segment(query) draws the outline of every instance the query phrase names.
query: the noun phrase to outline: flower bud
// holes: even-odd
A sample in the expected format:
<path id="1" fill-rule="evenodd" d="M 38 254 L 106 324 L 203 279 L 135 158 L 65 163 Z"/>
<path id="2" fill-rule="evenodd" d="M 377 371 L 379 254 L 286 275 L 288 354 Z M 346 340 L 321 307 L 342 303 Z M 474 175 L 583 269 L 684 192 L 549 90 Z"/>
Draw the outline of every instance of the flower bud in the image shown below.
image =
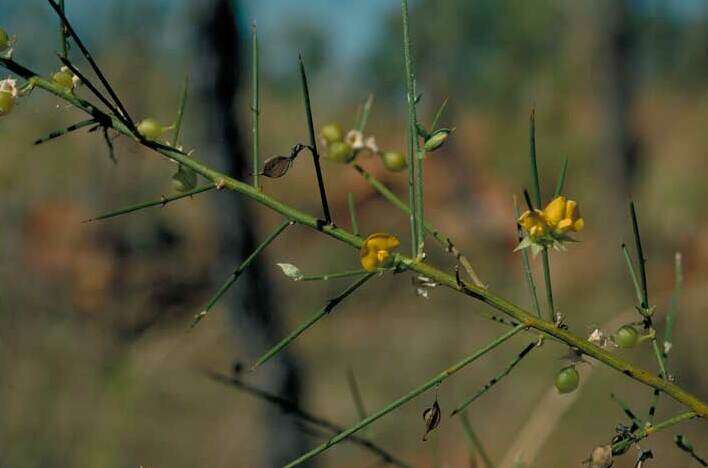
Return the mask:
<path id="1" fill-rule="evenodd" d="M 70 91 L 74 90 L 74 78 L 72 73 L 63 67 L 60 71 L 57 72 L 52 75 L 52 81 L 58 85 Z"/>
<path id="2" fill-rule="evenodd" d="M 556 376 L 555 385 L 559 393 L 563 394 L 570 393 L 576 390 L 579 384 L 579 374 L 574 366 L 570 366 L 561 370 Z"/>
<path id="3" fill-rule="evenodd" d="M 440 129 L 435 132 L 428 138 L 426 140 L 424 144 L 424 150 L 427 152 L 432 152 L 440 148 L 444 144 L 452 130 L 446 129 Z"/>
<path id="4" fill-rule="evenodd" d="M 189 168 L 180 165 L 179 169 L 177 171 L 172 177 L 171 183 L 174 190 L 178 192 L 186 192 L 191 190 L 195 188 L 197 180 L 197 175 L 194 171 Z"/>
<path id="5" fill-rule="evenodd" d="M 383 153 L 382 152 L 381 156 L 384 167 L 390 171 L 395 172 L 399 172 L 403 170 L 407 167 L 407 164 L 405 156 L 399 152 L 387 151 Z"/>
<path id="6" fill-rule="evenodd" d="M 639 340 L 639 334 L 633 326 L 629 325 L 625 325 L 618 329 L 614 337 L 615 344 L 621 348 L 632 348 L 636 346 Z"/>
<path id="7" fill-rule="evenodd" d="M 340 125 L 334 123 L 330 123 L 321 128 L 320 134 L 326 145 L 329 145 L 336 142 L 341 142 L 343 139 L 343 131 Z"/>
<path id="8" fill-rule="evenodd" d="M 350 162 L 353 158 L 354 152 L 351 146 L 344 142 L 341 141 L 332 143 L 328 148 L 328 151 L 326 156 L 329 160 L 340 163 L 346 163 Z"/>
<path id="9" fill-rule="evenodd" d="M 137 128 L 139 133 L 148 140 L 156 140 L 162 136 L 164 132 L 164 128 L 156 119 L 152 118 L 146 118 L 139 123 Z"/>
<path id="10" fill-rule="evenodd" d="M 4 80 L 0 80 L 0 117 L 4 116 L 10 113 L 13 109 L 18 95 L 18 91 L 16 85 L 16 81 L 13 79 L 6 79 Z"/>

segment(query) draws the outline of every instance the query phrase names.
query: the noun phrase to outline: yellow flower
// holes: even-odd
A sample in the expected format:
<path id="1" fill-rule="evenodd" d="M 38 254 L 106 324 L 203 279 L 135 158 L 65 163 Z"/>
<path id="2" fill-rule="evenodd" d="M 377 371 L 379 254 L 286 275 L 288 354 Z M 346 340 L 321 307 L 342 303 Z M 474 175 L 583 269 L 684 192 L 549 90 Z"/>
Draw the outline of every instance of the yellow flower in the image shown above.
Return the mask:
<path id="1" fill-rule="evenodd" d="M 390 251 L 399 246 L 400 242 L 396 237 L 386 233 L 375 233 L 368 236 L 361 248 L 360 253 L 360 260 L 363 268 L 367 271 L 372 272 L 385 265 L 390 256 Z"/>
<path id="2" fill-rule="evenodd" d="M 534 240 L 544 236 L 548 231 L 548 225 L 543 212 L 539 210 L 527 211 L 520 216 L 518 222 Z"/>
<path id="3" fill-rule="evenodd" d="M 584 226 L 584 220 L 580 216 L 577 202 L 573 200 L 568 200 L 563 196 L 558 196 L 547 205 L 543 212 L 547 223 L 556 233 L 563 234 L 569 231 L 579 232 Z"/>

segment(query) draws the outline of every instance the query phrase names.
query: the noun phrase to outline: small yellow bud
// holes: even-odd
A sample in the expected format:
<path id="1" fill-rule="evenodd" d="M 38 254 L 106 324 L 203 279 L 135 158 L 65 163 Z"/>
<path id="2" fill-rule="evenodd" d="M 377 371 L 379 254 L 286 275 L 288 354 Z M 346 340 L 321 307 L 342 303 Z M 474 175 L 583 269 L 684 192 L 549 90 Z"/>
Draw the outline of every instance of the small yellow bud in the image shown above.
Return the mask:
<path id="1" fill-rule="evenodd" d="M 68 71 L 60 70 L 52 75 L 52 79 L 55 83 L 64 88 L 70 91 L 74 89 L 74 80 L 73 75 Z"/>
<path id="2" fill-rule="evenodd" d="M 162 136 L 164 132 L 164 128 L 156 119 L 152 118 L 146 118 L 139 123 L 137 128 L 139 133 L 148 140 L 156 140 Z"/>
<path id="3" fill-rule="evenodd" d="M 340 163 L 348 163 L 353 159 L 354 155 L 354 151 L 350 145 L 342 141 L 338 141 L 333 143 L 329 146 L 326 154 L 326 158 L 332 161 Z"/>
<path id="4" fill-rule="evenodd" d="M 331 123 L 324 126 L 320 132 L 322 138 L 327 146 L 335 142 L 341 142 L 343 139 L 343 131 L 340 125 L 335 123 Z"/>
<path id="5" fill-rule="evenodd" d="M 399 152 L 389 151 L 385 151 L 387 152 L 381 153 L 381 157 L 384 167 L 389 170 L 393 172 L 399 172 L 403 170 L 407 167 L 406 157 Z"/>
<path id="6" fill-rule="evenodd" d="M 390 258 L 390 251 L 394 249 L 400 245 L 400 241 L 396 237 L 386 233 L 374 233 L 367 238 L 361 248 L 360 253 L 360 260 L 363 268 L 367 271 L 372 272 L 381 267 L 385 266 Z"/>

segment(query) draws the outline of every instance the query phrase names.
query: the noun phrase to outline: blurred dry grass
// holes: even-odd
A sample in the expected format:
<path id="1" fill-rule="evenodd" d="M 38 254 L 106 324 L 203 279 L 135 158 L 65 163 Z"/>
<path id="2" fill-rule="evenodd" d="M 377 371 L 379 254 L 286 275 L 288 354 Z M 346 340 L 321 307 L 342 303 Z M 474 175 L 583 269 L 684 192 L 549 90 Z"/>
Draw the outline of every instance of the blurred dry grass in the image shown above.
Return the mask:
<path id="1" fill-rule="evenodd" d="M 80 224 L 80 220 L 107 209 L 157 197 L 168 190 L 171 167 L 126 141 L 116 141 L 119 165 L 110 164 L 98 135 L 73 135 L 34 149 L 32 139 L 75 120 L 78 114 L 37 93 L 0 125 L 0 194 L 3 200 L 0 337 L 0 465 L 9 467 L 256 466 L 268 443 L 258 436 L 265 404 L 205 379 L 197 368 L 229 369 L 234 358 L 253 359 L 231 336 L 229 317 L 220 309 L 191 333 L 186 333 L 188 320 L 215 286 L 206 273 L 215 259 L 212 229 L 216 213 L 211 199 L 230 195 L 216 192 L 104 223 Z M 407 285 L 386 277 L 372 283 L 292 345 L 305 364 L 306 407 L 345 425 L 357 419 L 346 384 L 346 366 L 354 368 L 368 409 L 378 408 L 493 337 L 498 328 L 473 314 L 481 305 L 442 290 L 433 290 L 429 301 L 418 299 Z M 668 84 L 641 91 L 633 115 L 645 148 L 639 180 L 634 190 L 648 246 L 650 287 L 662 317 L 671 287 L 673 251 L 684 252 L 686 283 L 670 365 L 680 382 L 698 395 L 708 396 L 704 357 L 708 353 L 706 309 L 703 292 L 708 284 L 708 212 L 706 201 L 708 93 L 704 87 L 687 91 Z M 432 222 L 452 237 L 492 288 L 527 305 L 519 257 L 511 253 L 514 241 L 511 195 L 526 183 L 526 105 L 503 113 L 462 102 L 455 104 L 455 142 L 429 158 L 426 168 L 426 210 Z M 608 197 L 598 138 L 605 117 L 592 88 L 581 87 L 538 96 L 539 146 L 547 188 L 551 186 L 564 153 L 571 159 L 567 190 L 581 201 L 587 223 L 582 243 L 552 258 L 556 299 L 574 330 L 589 330 L 629 308 L 633 297 L 618 248 L 629 233 L 628 226 L 607 225 L 610 220 L 625 219 L 626 206 Z M 644 414 L 651 393 L 598 366 L 578 399 L 553 429 L 534 466 L 575 466 L 596 445 L 605 442 L 623 416 L 608 395 L 617 392 Z M 469 410 L 471 422 L 495 459 L 500 460 L 547 391 L 564 351 L 550 342 Z M 309 274 L 355 267 L 356 253 L 303 229 L 293 228 L 265 253 L 286 324 L 291 328 L 343 286 L 341 282 L 291 283 L 278 273 L 275 262 L 292 262 Z M 427 444 L 420 444 L 422 409 L 434 398 L 429 394 L 374 425 L 368 435 L 416 466 L 466 467 L 467 455 L 459 424 L 447 417 Z M 105 50 L 101 57 L 135 115 L 157 114 L 163 121 L 170 118 L 180 83 L 141 56 Z M 337 223 L 347 226 L 346 193 L 356 194 L 362 232 L 388 230 L 407 238 L 407 219 L 384 203 L 351 169 L 327 163 L 324 171 Z M 263 154 L 278 154 L 305 135 L 300 102 L 296 96 L 266 97 L 263 112 Z M 519 338 L 439 388 L 439 399 L 445 413 L 510 360 L 527 338 Z M 308 163 L 300 159 L 287 179 L 267 182 L 264 189 L 311 212 L 319 209 Z M 369 128 L 383 148 L 403 148 L 402 116 L 376 104 Z M 313 92 L 316 121 L 352 121 L 357 95 L 347 107 L 332 108 L 326 83 L 319 82 Z M 369 455 L 344 444 L 321 456 L 320 466 L 361 467 L 372 461 Z M 656 467 L 691 466 L 665 433 L 646 443 L 654 449 Z M 405 176 L 386 174 L 374 158 L 362 163 L 399 193 L 405 194 Z M 199 147 L 203 114 L 197 104 L 190 112 L 186 141 Z M 707 451 L 708 427 L 695 421 L 680 430 L 699 447 Z M 654 366 L 650 353 L 622 352 L 648 368 Z M 263 233 L 277 221 L 263 210 L 255 222 Z M 451 260 L 430 241 L 431 260 L 449 265 Z M 679 409 L 662 397 L 659 417 Z M 141 86 L 128 70 L 140 70 Z M 632 466 L 627 456 L 617 466 Z"/>

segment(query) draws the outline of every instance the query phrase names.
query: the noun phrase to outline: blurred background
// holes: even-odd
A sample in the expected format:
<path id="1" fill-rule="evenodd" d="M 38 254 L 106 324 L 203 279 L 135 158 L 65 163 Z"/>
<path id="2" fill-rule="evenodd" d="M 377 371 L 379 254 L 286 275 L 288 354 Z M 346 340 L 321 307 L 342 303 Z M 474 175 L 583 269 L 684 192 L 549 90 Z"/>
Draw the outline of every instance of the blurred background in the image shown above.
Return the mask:
<path id="1" fill-rule="evenodd" d="M 112 163 L 100 133 L 79 132 L 35 148 L 33 140 L 85 117 L 43 92 L 36 92 L 0 123 L 0 185 L 3 226 L 0 271 L 0 466 L 7 467 L 279 467 L 322 439 L 265 401 L 207 377 L 205 370 L 230 375 L 235 362 L 249 363 L 348 284 L 348 280 L 296 283 L 284 277 L 275 263 L 292 263 L 309 275 L 358 268 L 358 255 L 342 245 L 297 226 L 289 229 L 270 246 L 205 321 L 189 332 L 189 322 L 243 257 L 281 221 L 276 215 L 231 193 L 212 192 L 107 221 L 81 223 L 98 213 L 169 194 L 173 166 L 122 137 L 114 140 L 117 164 Z M 559 1 L 411 0 L 411 12 L 422 122 L 429 123 L 444 97 L 450 101 L 441 123 L 458 128 L 446 145 L 426 160 L 426 217 L 451 238 L 494 291 L 530 308 L 516 245 L 512 197 L 528 186 L 528 116 L 534 106 L 543 195 L 550 198 L 564 157 L 570 159 L 565 191 L 580 203 L 586 223 L 580 243 L 550 257 L 556 303 L 572 330 L 582 335 L 599 326 L 608 331 L 635 319 L 633 290 L 619 249 L 632 239 L 627 210 L 629 197 L 636 199 L 648 260 L 650 294 L 661 333 L 672 287 L 674 252 L 682 251 L 686 278 L 669 366 L 679 383 L 699 396 L 708 397 L 705 288 L 708 284 L 708 208 L 704 175 L 708 172 L 708 5 L 702 0 Z M 261 54 L 261 159 L 308 140 L 296 61 L 300 50 L 309 69 L 315 126 L 335 121 L 351 129 L 358 105 L 372 92 L 376 98 L 367 130 L 383 149 L 405 151 L 405 116 L 400 9 L 397 0 L 227 1 L 223 0 L 67 0 L 67 14 L 135 118 L 153 116 L 166 123 L 174 119 L 184 75 L 191 77 L 183 143 L 203 160 L 247 180 L 250 169 L 250 23 L 257 22 Z M 295 342 L 282 357 L 243 378 L 345 427 L 359 420 L 347 379 L 354 374 L 367 411 L 377 410 L 493 338 L 503 329 L 474 313 L 485 306 L 442 289 L 432 289 L 428 300 L 418 297 L 410 283 L 388 275 L 371 282 Z M 578 467 L 593 447 L 610 441 L 617 423 L 629 423 L 609 395 L 613 391 L 646 417 L 651 392 L 601 365 L 580 366 L 584 386 L 569 398 L 550 390 L 567 350 L 548 342 L 467 411 L 473 428 L 498 466 Z M 485 466 L 472 464 L 461 426 L 448 412 L 506 365 L 531 338 L 521 335 L 439 387 L 443 424 L 422 444 L 422 411 L 436 399 L 432 391 L 371 426 L 364 434 L 415 467 Z M 17 37 L 15 59 L 44 75 L 58 70 L 58 21 L 45 1 L 1 2 L 0 25 Z M 325 180 L 336 223 L 348 228 L 347 193 L 355 196 L 361 232 L 388 231 L 408 240 L 408 219 L 384 201 L 351 167 L 324 161 Z M 321 210 L 310 163 L 304 156 L 284 179 L 264 181 L 265 192 L 314 214 Z M 696 420 L 645 441 L 659 467 L 697 466 L 672 443 L 677 430 L 707 454 L 708 426 Z M 322 467 L 375 467 L 376 456 L 344 442 L 308 465 Z M 362 156 L 358 162 L 405 199 L 406 174 L 386 172 L 378 157 Z M 657 367 L 648 347 L 617 353 L 653 371 Z M 451 269 L 454 262 L 432 239 L 428 243 L 430 261 Z M 681 408 L 664 396 L 657 411 L 661 420 Z M 616 465 L 634 466 L 635 448 Z M 538 260 L 533 262 L 539 289 L 543 285 Z M 88 70 L 76 49 L 71 58 Z"/>

